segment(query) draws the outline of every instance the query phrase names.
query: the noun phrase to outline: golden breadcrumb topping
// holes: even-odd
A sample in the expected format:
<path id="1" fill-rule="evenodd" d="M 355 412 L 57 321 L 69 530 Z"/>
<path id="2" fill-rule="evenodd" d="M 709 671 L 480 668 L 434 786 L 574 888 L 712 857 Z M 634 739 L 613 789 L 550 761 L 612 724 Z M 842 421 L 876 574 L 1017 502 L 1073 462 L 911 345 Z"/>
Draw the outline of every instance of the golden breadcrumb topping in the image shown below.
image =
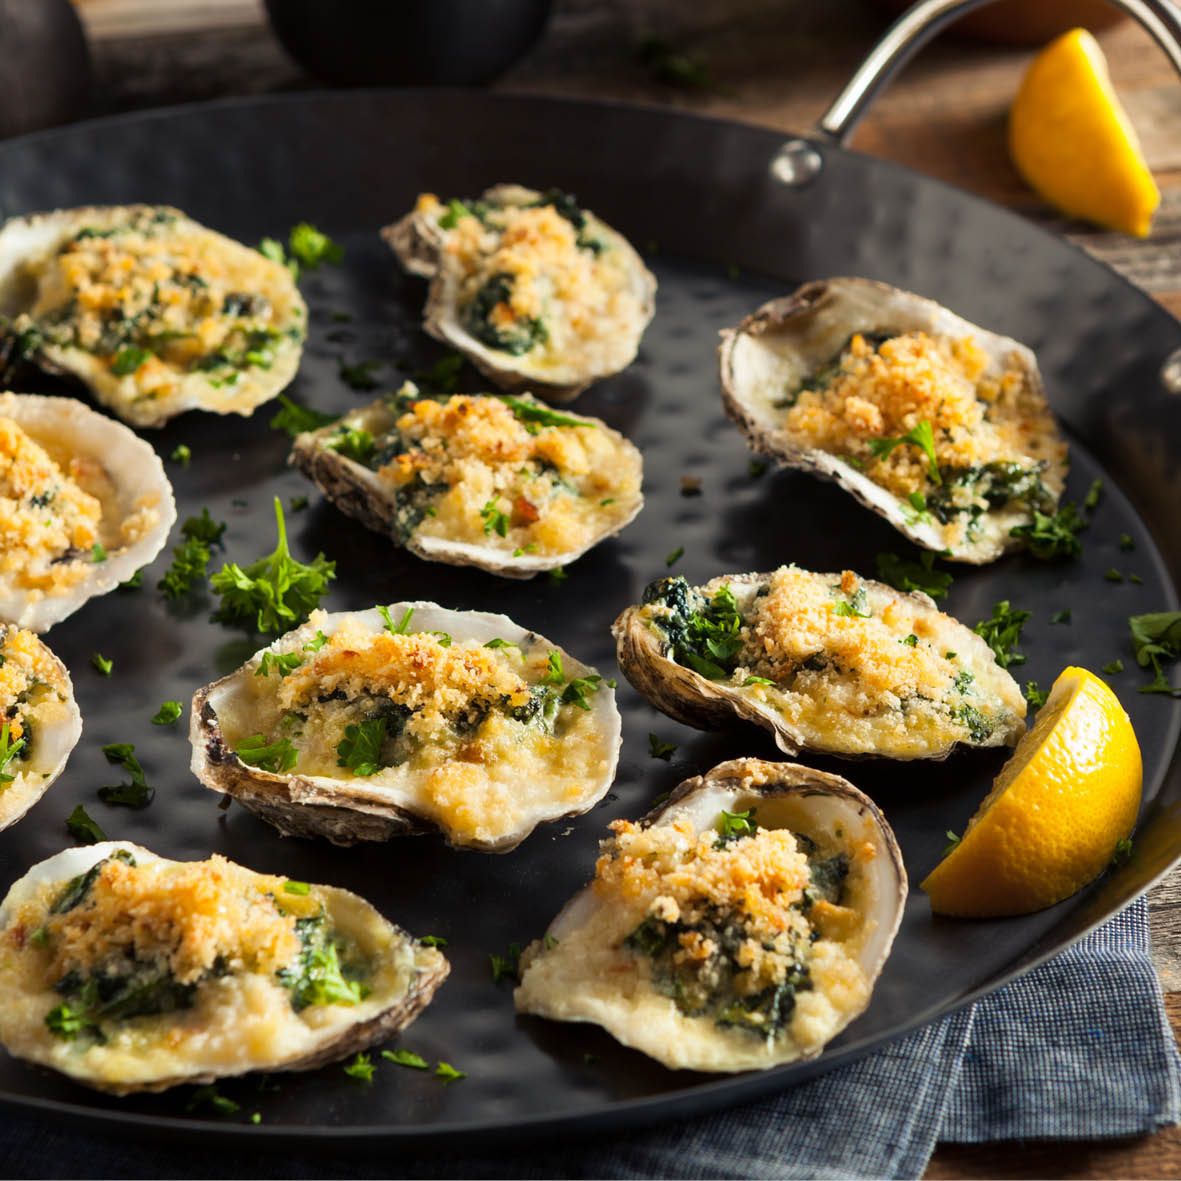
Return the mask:
<path id="1" fill-rule="evenodd" d="M 292 963 L 302 948 L 296 929 L 296 896 L 282 893 L 286 914 L 275 903 L 285 879 L 253 873 L 215 854 L 207 862 L 130 864 L 123 860 L 108 859 L 82 901 L 70 910 L 45 918 L 51 978 L 59 979 L 72 970 L 88 975 L 98 968 L 109 968 L 113 973 L 131 963 L 166 963 L 171 976 L 180 984 L 194 983 L 218 966 L 229 972 L 246 971 L 270 976 Z"/>
<path id="2" fill-rule="evenodd" d="M 380 469 L 379 475 L 401 489 L 416 483 L 441 490 L 432 502 L 433 512 L 418 525 L 418 533 L 542 555 L 571 551 L 586 544 L 639 495 L 641 475 L 639 456 L 613 433 L 594 424 L 553 426 L 522 422 L 506 402 L 494 397 L 457 395 L 442 401 L 425 399 L 414 402 L 395 424 L 407 449 Z"/>
<path id="3" fill-rule="evenodd" d="M 963 469 L 999 460 L 1035 461 L 1052 458 L 1049 452 L 1061 446 L 1046 433 L 1046 415 L 1016 359 L 998 375 L 986 375 L 988 357 L 972 337 L 952 339 L 914 332 L 886 339 L 876 347 L 861 334 L 854 335 L 838 361 L 836 373 L 824 388 L 802 390 L 786 415 L 785 426 L 812 447 L 854 459 L 869 478 L 899 496 L 929 491 L 933 483 L 925 450 L 915 445 L 901 445 L 876 456 L 869 443 L 874 440 L 903 437 L 925 422 L 931 426 L 936 462 L 940 469 Z"/>
<path id="4" fill-rule="evenodd" d="M 26 732 L 27 722 L 52 703 L 59 703 L 65 699 L 66 680 L 63 668 L 40 638 L 26 629 L 6 625 L 0 627 L 0 719 L 9 726 L 9 742 L 28 736 Z M 8 773 L 18 773 L 20 764 L 9 764 Z"/>

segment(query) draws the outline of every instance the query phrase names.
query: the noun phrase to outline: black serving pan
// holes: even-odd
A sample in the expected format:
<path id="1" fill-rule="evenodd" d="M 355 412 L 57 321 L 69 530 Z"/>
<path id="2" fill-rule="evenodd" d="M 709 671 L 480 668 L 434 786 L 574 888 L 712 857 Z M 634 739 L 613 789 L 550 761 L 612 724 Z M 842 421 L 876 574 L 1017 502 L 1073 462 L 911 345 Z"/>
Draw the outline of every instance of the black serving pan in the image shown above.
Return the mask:
<path id="1" fill-rule="evenodd" d="M 860 274 L 916 290 L 1035 348 L 1073 448 L 1069 495 L 1079 500 L 1099 475 L 1106 488 L 1078 561 L 1050 565 L 1015 555 L 984 569 L 959 568 L 948 609 L 971 624 L 1002 598 L 1033 612 L 1018 673 L 1047 685 L 1067 663 L 1099 667 L 1120 656 L 1128 670 L 1110 678 L 1134 720 L 1145 758 L 1145 802 L 1131 861 L 1063 904 L 1028 918 L 983 922 L 935 920 L 917 888 L 869 1010 L 816 1061 L 730 1078 L 669 1072 L 594 1029 L 514 1017 L 509 987 L 492 983 L 487 956 L 536 936 L 588 874 L 608 820 L 639 815 L 679 780 L 735 755 L 779 757 L 761 731 L 697 734 L 661 716 L 620 683 L 625 739 L 617 784 L 602 805 L 575 821 L 548 826 L 504 857 L 455 852 L 429 836 L 347 849 L 284 838 L 237 806 L 224 813 L 190 774 L 184 725 L 163 730 L 148 723 L 162 699 L 181 699 L 248 656 L 257 640 L 210 622 L 208 601 L 172 610 L 153 589 L 167 556 L 149 569 L 143 589 L 94 600 L 47 637 L 74 673 L 86 727 L 65 775 L 24 821 L 0 836 L 0 884 L 68 843 L 63 818 L 81 801 L 109 833 L 185 859 L 221 852 L 254 868 L 354 888 L 414 933 L 447 936 L 453 975 L 401 1044 L 468 1072 L 453 1085 L 384 1063 L 370 1087 L 331 1067 L 262 1087 L 252 1078 L 222 1085 L 243 1111 L 221 1119 L 186 1112 L 187 1092 L 114 1100 L 8 1058 L 0 1059 L 0 1101 L 106 1124 L 252 1140 L 390 1140 L 436 1145 L 545 1132 L 606 1129 L 689 1115 L 767 1094 L 853 1059 L 988 992 L 1066 946 L 1161 878 L 1181 852 L 1181 704 L 1135 691 L 1145 678 L 1130 656 L 1127 616 L 1176 606 L 1181 563 L 1181 399 L 1161 386 L 1161 365 L 1181 344 L 1181 325 L 1138 290 L 1063 240 L 979 199 L 818 138 L 785 147 L 773 132 L 656 109 L 500 95 L 415 91 L 308 95 L 225 103 L 114 119 L 0 145 L 0 204 L 5 215 L 85 203 L 168 202 L 247 242 L 308 218 L 345 244 L 345 263 L 306 276 L 311 338 L 293 395 L 320 408 L 343 411 L 365 399 L 338 380 L 338 359 L 382 358 L 385 386 L 439 355 L 417 328 L 424 284 L 400 274 L 376 230 L 408 208 L 419 190 L 469 195 L 498 180 L 567 188 L 643 248 L 660 281 L 656 316 L 633 367 L 585 394 L 576 407 L 622 429 L 645 451 L 647 507 L 634 525 L 572 566 L 567 582 L 513 582 L 416 560 L 341 516 L 285 465 L 287 439 L 267 427 L 267 408 L 247 420 L 190 415 L 149 436 L 164 457 L 181 441 L 192 447 L 191 467 L 170 466 L 183 517 L 205 506 L 228 523 L 227 557 L 246 562 L 273 547 L 271 498 L 313 493 L 311 509 L 290 514 L 294 545 L 304 558 L 323 548 L 339 565 L 327 607 L 346 610 L 407 597 L 506 613 L 614 675 L 610 622 L 683 545 L 676 571 L 693 581 L 795 561 L 811 569 L 872 571 L 876 552 L 904 548 L 895 532 L 836 488 L 795 473 L 750 475 L 748 450 L 721 411 L 714 356 L 718 329 L 805 279 Z M 1004 758 L 976 751 L 939 764 L 828 763 L 876 796 L 896 829 L 913 883 L 938 861 L 948 828 L 960 832 Z M 104 807 L 94 791 L 112 778 L 98 747 L 110 741 L 134 741 L 158 797 L 142 812 Z M 679 745 L 671 765 L 648 757 L 648 732 Z M 95 649 L 115 660 L 109 681 L 89 667 Z M 680 475 L 700 477 L 703 495 L 681 497 Z M 1143 583 L 1106 581 L 1110 567 L 1138 574 Z M 1073 623 L 1049 623 L 1066 606 Z"/>

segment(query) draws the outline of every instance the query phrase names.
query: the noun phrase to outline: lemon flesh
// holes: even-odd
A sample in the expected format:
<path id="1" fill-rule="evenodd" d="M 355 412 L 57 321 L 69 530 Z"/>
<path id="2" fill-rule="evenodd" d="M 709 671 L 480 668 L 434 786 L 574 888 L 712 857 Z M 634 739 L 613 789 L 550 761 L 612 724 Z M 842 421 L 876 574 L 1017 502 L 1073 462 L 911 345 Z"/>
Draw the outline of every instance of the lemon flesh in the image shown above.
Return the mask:
<path id="1" fill-rule="evenodd" d="M 1143 157 L 1136 133 L 1112 86 L 1103 52 L 1094 37 L 1084 29 L 1074 29 L 1051 42 L 1029 65 L 1012 106 L 1009 123 L 1009 149 L 1012 160 L 1026 181 L 1048 202 L 1067 214 L 1138 237 L 1147 237 L 1161 194 Z"/>
<path id="2" fill-rule="evenodd" d="M 1109 864 L 1118 843 L 1132 832 L 1139 809 L 1142 785 L 1142 755 L 1129 719 L 1112 689 L 1086 669 L 1070 667 L 1058 677 L 1032 728 L 1026 732 L 966 829 L 961 841 L 921 884 L 935 913 L 961 917 L 996 917 L 1033 913 L 1067 898 L 1099 875 Z"/>

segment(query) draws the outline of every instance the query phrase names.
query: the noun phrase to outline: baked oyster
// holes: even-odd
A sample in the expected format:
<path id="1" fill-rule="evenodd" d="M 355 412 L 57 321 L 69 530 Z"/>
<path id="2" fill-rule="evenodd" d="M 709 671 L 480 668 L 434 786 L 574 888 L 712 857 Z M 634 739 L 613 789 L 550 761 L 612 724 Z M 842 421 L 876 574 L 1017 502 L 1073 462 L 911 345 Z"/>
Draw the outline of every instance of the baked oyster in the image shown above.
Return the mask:
<path id="1" fill-rule="evenodd" d="M 14 824 L 39 800 L 60 775 L 81 733 L 82 723 L 69 673 L 64 665 L 37 635 L 28 630 L 0 623 L 0 830 Z"/>
<path id="2" fill-rule="evenodd" d="M 135 427 L 154 427 L 189 409 L 247 415 L 290 383 L 299 365 L 306 325 L 306 308 L 288 268 L 166 206 L 133 205 L 71 209 L 10 219 L 0 230 L 0 315 L 8 319 L 4 347 L 9 359 L 27 359 L 49 372 L 78 378 L 104 406 Z"/>
<path id="3" fill-rule="evenodd" d="M 448 610 L 427 602 L 404 602 L 360 612 L 313 613 L 308 622 L 256 654 L 238 671 L 196 692 L 191 713 L 192 770 L 207 787 L 232 796 L 287 835 L 322 836 L 339 845 L 439 829 L 451 845 L 498 853 L 516 847 L 539 823 L 585 812 L 605 795 L 614 777 L 622 730 L 612 685 L 557 646 L 500 615 Z"/>
<path id="4" fill-rule="evenodd" d="M 424 315 L 424 330 L 462 353 L 487 377 L 506 390 L 527 388 L 552 401 L 569 401 L 595 381 L 623 370 L 634 360 L 642 334 L 653 316 L 656 282 L 626 238 L 578 205 L 574 197 L 553 188 L 543 193 L 516 185 L 497 185 L 473 201 L 441 201 L 432 194 L 421 194 L 413 211 L 381 232 L 407 271 L 431 279 Z"/>
<path id="5" fill-rule="evenodd" d="M 73 613 L 91 597 L 109 592 L 153 560 L 165 544 L 176 513 L 171 485 L 155 450 L 126 427 L 71 398 L 2 393 L 0 401 L 0 618 L 42 632 Z"/>
<path id="6" fill-rule="evenodd" d="M 752 447 L 782 464 L 832 479 L 917 544 L 963 562 L 985 563 L 1018 546 L 1036 514 L 1054 514 L 1065 484 L 1068 448 L 1049 408 L 1034 353 L 1016 341 L 981 329 L 932 301 L 880 283 L 858 278 L 839 278 L 805 284 L 790 296 L 769 302 L 724 335 L 719 355 L 724 404 Z"/>
<path id="7" fill-rule="evenodd" d="M 600 420 L 556 412 L 528 395 L 422 397 L 411 382 L 399 391 L 345 415 L 336 423 L 296 437 L 291 459 L 342 511 L 425 559 L 479 568 L 508 577 L 524 578 L 568 564 L 602 540 L 624 528 L 642 509 L 640 451 Z"/>
<path id="8" fill-rule="evenodd" d="M 82 1084 L 118 1094 L 163 1089 L 256 1071 L 300 1071 L 331 1062 L 389 1037 L 409 1024 L 428 1003 L 450 969 L 445 957 L 388 922 L 370 903 L 345 890 L 252 871 L 216 855 L 199 862 L 173 862 L 128 842 L 105 842 L 66 850 L 36 865 L 12 886 L 0 907 L 0 978 L 6 1000 L 0 1011 L 0 1041 L 12 1055 L 58 1070 Z"/>
<path id="9" fill-rule="evenodd" d="M 666 803 L 637 823 L 617 820 L 598 860 L 594 880 L 562 909 L 543 939 L 527 949 L 515 1002 L 518 1011 L 564 1021 L 594 1022 L 621 1041 L 672 1068 L 722 1072 L 765 1068 L 813 1056 L 865 1009 L 902 917 L 908 885 L 896 839 L 878 808 L 847 780 L 799 765 L 738 758 L 681 784 Z"/>
<path id="10" fill-rule="evenodd" d="M 1024 730 L 1025 697 L 982 638 L 955 619 L 940 612 L 926 593 L 903 593 L 852 573 L 819 574 L 788 565 L 773 572 L 723 576 L 695 588 L 679 577 L 664 578 L 646 587 L 642 604 L 627 608 L 613 624 L 621 670 L 641 694 L 671 717 L 704 730 L 724 727 L 736 716 L 768 729 L 786 754 L 810 751 L 849 757 L 876 756 L 898 759 L 943 758 L 958 744 L 986 747 L 1015 744 Z"/>

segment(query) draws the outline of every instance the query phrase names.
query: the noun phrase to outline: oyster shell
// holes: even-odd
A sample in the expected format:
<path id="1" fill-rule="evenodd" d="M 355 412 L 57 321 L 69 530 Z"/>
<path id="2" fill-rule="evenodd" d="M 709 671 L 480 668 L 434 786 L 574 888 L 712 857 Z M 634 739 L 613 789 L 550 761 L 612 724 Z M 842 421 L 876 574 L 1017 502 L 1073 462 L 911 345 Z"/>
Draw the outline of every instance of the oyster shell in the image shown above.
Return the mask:
<path id="1" fill-rule="evenodd" d="M 172 862 L 128 842 L 107 842 L 66 850 L 36 865 L 12 886 L 0 907 L 0 977 L 7 1001 L 0 1011 L 0 1042 L 15 1056 L 51 1067 L 88 1086 L 118 1094 L 162 1089 L 253 1072 L 314 1069 L 387 1038 L 408 1025 L 427 1004 L 450 970 L 446 959 L 386 920 L 370 903 L 341 888 L 301 883 L 251 871 L 217 856 L 202 862 Z M 131 903 L 152 922 L 134 922 L 126 908 Z M 98 976 L 102 990 L 86 987 Z"/>
<path id="2" fill-rule="evenodd" d="M 504 389 L 529 389 L 552 401 L 567 402 L 595 381 L 621 371 L 631 363 L 654 310 L 656 280 L 625 238 L 557 189 L 542 193 L 516 185 L 497 185 L 476 201 L 443 203 L 424 193 L 413 211 L 381 232 L 407 271 L 430 279 L 423 329 L 465 355 L 486 376 Z"/>
<path id="3" fill-rule="evenodd" d="M 614 777 L 622 728 L 612 688 L 562 649 L 500 615 L 447 610 L 433 603 L 407 602 L 361 612 L 313 613 L 308 623 L 280 638 L 234 673 L 196 692 L 191 715 L 192 770 L 207 787 L 232 796 L 287 835 L 322 836 L 342 845 L 438 828 L 452 845 L 499 853 L 516 847 L 539 823 L 585 812 L 605 795 Z"/>
<path id="4" fill-rule="evenodd" d="M 629 441 L 597 419 L 553 411 L 528 395 L 421 398 L 411 382 L 395 394 L 348 413 L 337 423 L 297 436 L 290 459 L 345 513 L 427 560 L 474 566 L 507 577 L 526 578 L 567 564 L 632 521 L 642 508 L 640 453 Z"/>
<path id="5" fill-rule="evenodd" d="M 880 283 L 858 278 L 836 278 L 806 284 L 789 296 L 769 302 L 721 337 L 720 362 L 724 406 L 755 451 L 771 456 L 782 466 L 808 471 L 835 482 L 917 544 L 964 562 L 982 564 L 1023 543 L 1010 532 L 1033 521 L 1033 512 L 1053 513 L 1064 488 L 1068 449 L 1049 408 L 1035 356 L 1026 346 L 973 325 L 933 301 Z"/>
<path id="6" fill-rule="evenodd" d="M 937 608 L 927 594 L 901 592 L 851 573 L 819 574 L 783 566 L 776 571 L 719 577 L 696 589 L 681 578 L 666 578 L 647 587 L 642 604 L 625 609 L 613 625 L 620 668 L 639 693 L 671 717 L 702 729 L 725 728 L 736 716 L 769 730 L 785 754 L 806 750 L 849 757 L 876 756 L 900 759 L 945 758 L 957 744 L 985 747 L 1015 744 L 1023 732 L 1027 701 L 981 637 Z"/>
<path id="7" fill-rule="evenodd" d="M 71 398 L 4 393 L 0 395 L 0 452 L 9 460 L 0 488 L 10 524 L 2 545 L 6 561 L 0 564 L 0 618 L 43 632 L 74 612 L 93 596 L 108 593 L 156 558 L 177 516 L 171 485 L 153 448 L 121 424 Z"/>
<path id="8" fill-rule="evenodd" d="M 4 351 L 50 372 L 80 379 L 103 405 L 136 427 L 154 427 L 189 409 L 247 415 L 288 385 L 298 369 L 306 326 L 306 307 L 287 268 L 165 206 L 132 205 L 70 209 L 10 219 L 0 230 L 0 315 L 11 321 Z"/>
<path id="9" fill-rule="evenodd" d="M 875 804 L 843 778 L 794 764 L 737 758 L 680 784 L 667 802 L 635 825 L 618 821 L 598 863 L 595 880 L 572 899 L 523 958 L 524 972 L 514 995 L 516 1010 L 558 1020 L 596 1023 L 622 1042 L 675 1069 L 723 1072 L 766 1068 L 813 1056 L 865 1009 L 901 921 L 908 886 L 901 854 L 887 822 Z"/>
<path id="10" fill-rule="evenodd" d="M 5 721 L 0 736 L 0 830 L 17 822 L 40 799 L 61 774 L 81 734 L 82 722 L 69 673 L 64 665 L 39 637 L 30 631 L 0 623 L 0 713 Z"/>

